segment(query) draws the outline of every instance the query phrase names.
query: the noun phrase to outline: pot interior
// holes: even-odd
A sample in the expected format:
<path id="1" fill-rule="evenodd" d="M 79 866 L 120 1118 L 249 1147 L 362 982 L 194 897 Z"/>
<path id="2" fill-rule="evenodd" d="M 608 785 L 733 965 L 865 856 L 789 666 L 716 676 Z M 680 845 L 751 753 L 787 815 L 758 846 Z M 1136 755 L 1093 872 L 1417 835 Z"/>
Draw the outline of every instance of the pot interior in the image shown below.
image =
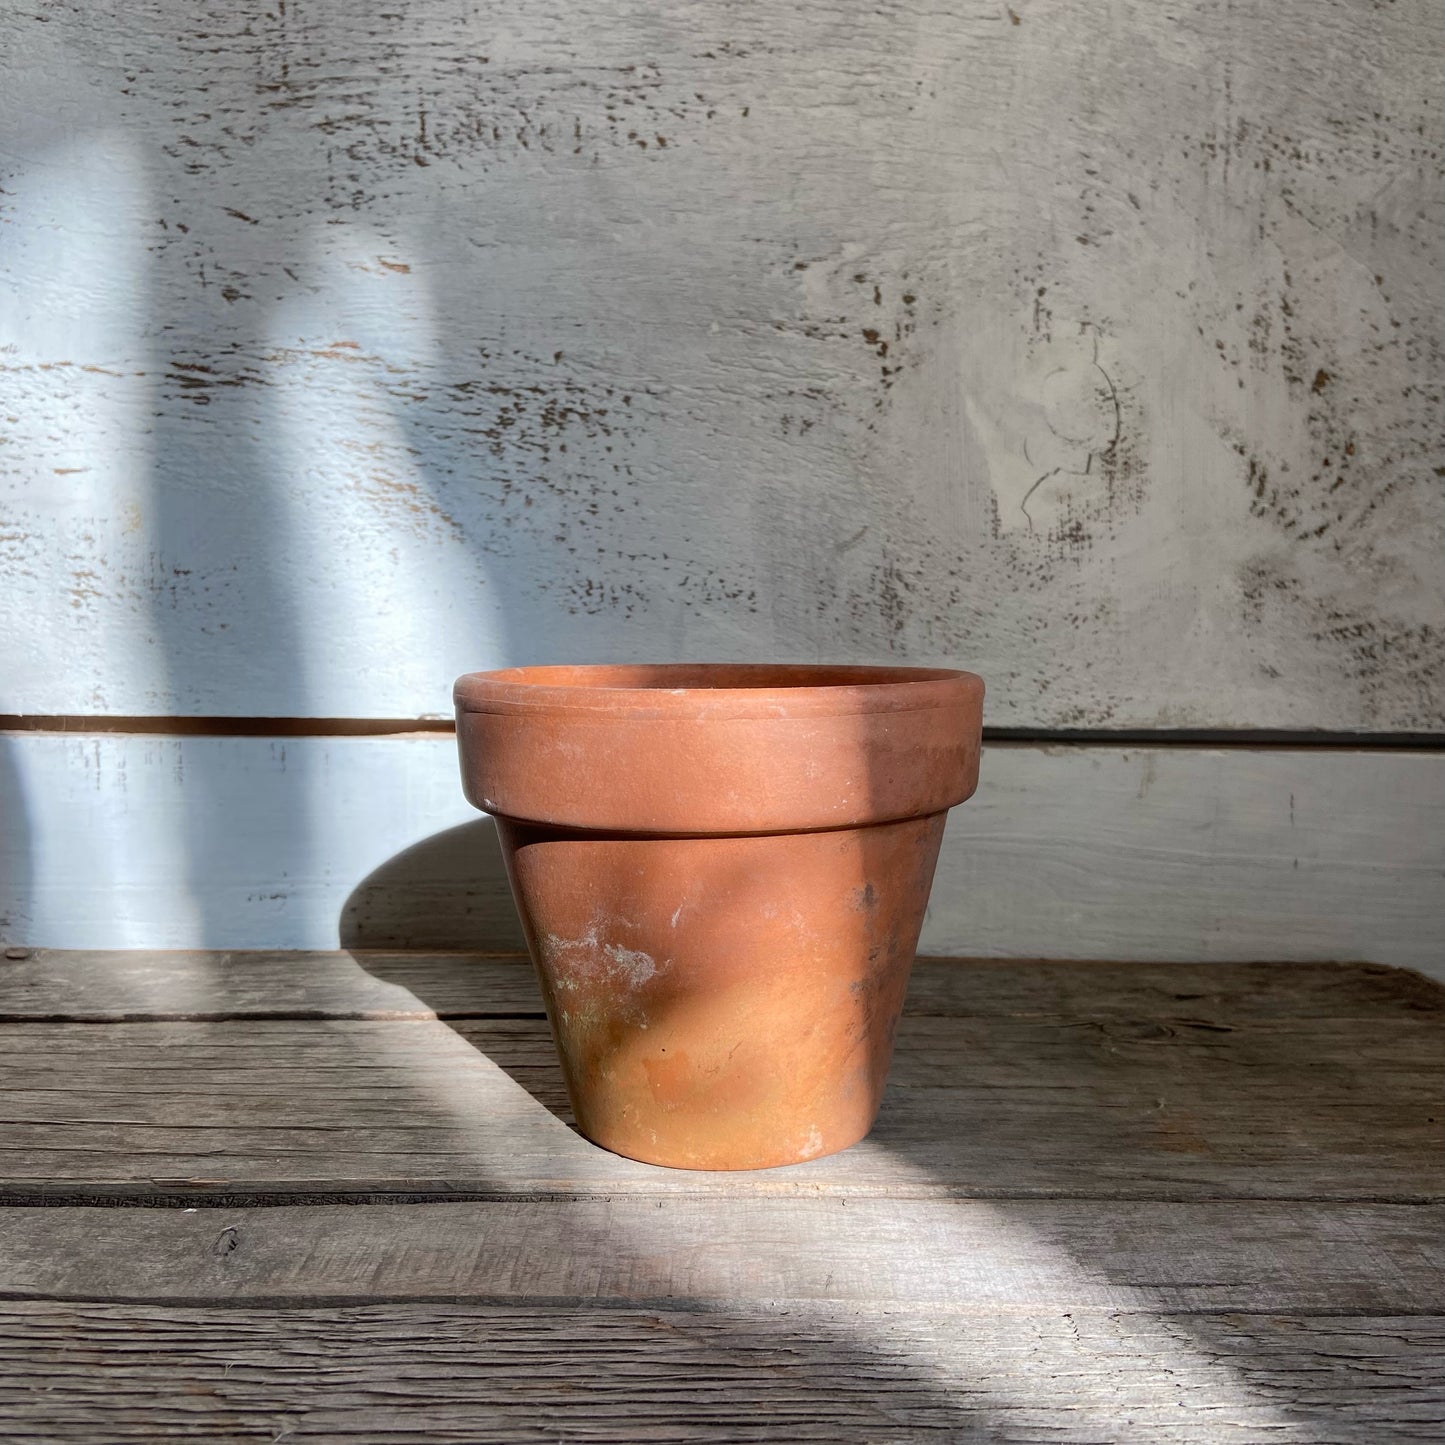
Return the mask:
<path id="1" fill-rule="evenodd" d="M 534 666 L 497 670 L 484 675 L 491 682 L 542 687 L 637 691 L 732 690 L 853 687 L 943 681 L 960 675 L 955 671 L 912 667 L 811 665 L 799 664 L 676 663 L 668 664 L 576 665 Z"/>

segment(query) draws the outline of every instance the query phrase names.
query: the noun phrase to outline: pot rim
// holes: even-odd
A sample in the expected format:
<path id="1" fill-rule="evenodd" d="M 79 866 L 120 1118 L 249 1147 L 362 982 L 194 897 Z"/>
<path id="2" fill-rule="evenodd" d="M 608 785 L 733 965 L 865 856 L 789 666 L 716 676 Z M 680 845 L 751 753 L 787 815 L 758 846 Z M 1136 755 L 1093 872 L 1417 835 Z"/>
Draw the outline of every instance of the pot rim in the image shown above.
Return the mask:
<path id="1" fill-rule="evenodd" d="M 981 699 L 985 684 L 976 674 L 952 669 L 866 665 L 736 663 L 643 663 L 527 666 L 463 674 L 454 684 L 454 702 L 459 712 L 600 714 L 615 718 L 696 720 L 843 715 L 952 708 Z"/>

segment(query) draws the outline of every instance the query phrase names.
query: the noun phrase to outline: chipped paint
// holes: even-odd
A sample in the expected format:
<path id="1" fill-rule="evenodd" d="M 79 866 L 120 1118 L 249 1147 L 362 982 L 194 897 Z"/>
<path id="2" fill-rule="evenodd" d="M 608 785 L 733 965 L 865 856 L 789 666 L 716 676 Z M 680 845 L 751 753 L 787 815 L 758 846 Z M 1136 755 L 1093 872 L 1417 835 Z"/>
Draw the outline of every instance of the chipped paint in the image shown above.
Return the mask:
<path id="1" fill-rule="evenodd" d="M 0 674 L 21 710 L 324 715 L 444 713 L 450 677 L 467 668 L 569 656 L 956 660 L 990 678 L 990 722 L 1019 726 L 1438 728 L 1445 716 L 1442 452 L 1442 128 L 1432 7 L 1303 0 L 1131 11 L 1127 27 L 1103 0 L 947 10 L 763 5 L 725 14 L 675 3 L 595 13 L 572 5 L 401 0 L 384 13 L 289 4 L 237 21 L 221 1 L 139 0 L 117 8 L 61 1 L 0 19 L 0 281 L 0 470 Z"/>

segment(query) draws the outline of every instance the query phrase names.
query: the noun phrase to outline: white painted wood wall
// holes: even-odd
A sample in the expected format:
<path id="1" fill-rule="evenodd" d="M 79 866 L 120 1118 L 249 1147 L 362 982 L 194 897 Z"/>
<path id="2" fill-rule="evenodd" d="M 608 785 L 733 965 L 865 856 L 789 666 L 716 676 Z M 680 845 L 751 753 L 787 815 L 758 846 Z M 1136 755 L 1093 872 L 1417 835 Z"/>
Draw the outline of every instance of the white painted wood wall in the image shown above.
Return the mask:
<path id="1" fill-rule="evenodd" d="M 97 719 L 415 719 L 445 715 L 457 672 L 523 660 L 770 657 L 960 663 L 986 675 L 992 727 L 1099 732 L 1095 748 L 990 750 L 980 799 L 954 820 L 926 943 L 975 952 L 1373 958 L 1431 966 L 1445 919 L 1443 758 L 1422 746 L 1445 734 L 1445 319 L 1440 0 L 966 0 L 954 5 L 411 0 L 380 6 L 333 0 L 40 0 L 0 9 L 0 713 L 30 721 L 0 739 L 0 934 L 39 944 L 326 945 L 370 897 L 373 932 L 405 941 L 416 865 L 386 860 L 466 819 L 443 738 L 286 738 L 87 734 Z M 1107 740 L 1162 729 L 1360 733 L 1350 751 L 1158 749 Z M 510 934 L 491 879 L 460 928 Z M 377 868 L 393 895 L 390 915 L 362 883 Z M 1375 750 L 1412 733 L 1421 751 Z"/>

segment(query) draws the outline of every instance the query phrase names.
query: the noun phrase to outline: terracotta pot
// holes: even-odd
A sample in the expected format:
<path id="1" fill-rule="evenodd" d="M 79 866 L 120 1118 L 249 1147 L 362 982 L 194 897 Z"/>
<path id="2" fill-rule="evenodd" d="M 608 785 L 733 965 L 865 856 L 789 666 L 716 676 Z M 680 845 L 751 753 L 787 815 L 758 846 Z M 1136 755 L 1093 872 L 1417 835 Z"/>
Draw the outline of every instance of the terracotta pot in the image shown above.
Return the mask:
<path id="1" fill-rule="evenodd" d="M 465 795 L 497 818 L 509 873 L 581 1132 L 610 1151 L 652 1163 L 703 1169 L 759 1168 L 806 1160 L 844 1148 L 866 1135 L 877 1113 L 948 808 L 971 795 L 977 780 L 983 683 L 967 672 L 893 668 L 680 665 L 528 668 L 464 675 L 454 689 Z"/>

